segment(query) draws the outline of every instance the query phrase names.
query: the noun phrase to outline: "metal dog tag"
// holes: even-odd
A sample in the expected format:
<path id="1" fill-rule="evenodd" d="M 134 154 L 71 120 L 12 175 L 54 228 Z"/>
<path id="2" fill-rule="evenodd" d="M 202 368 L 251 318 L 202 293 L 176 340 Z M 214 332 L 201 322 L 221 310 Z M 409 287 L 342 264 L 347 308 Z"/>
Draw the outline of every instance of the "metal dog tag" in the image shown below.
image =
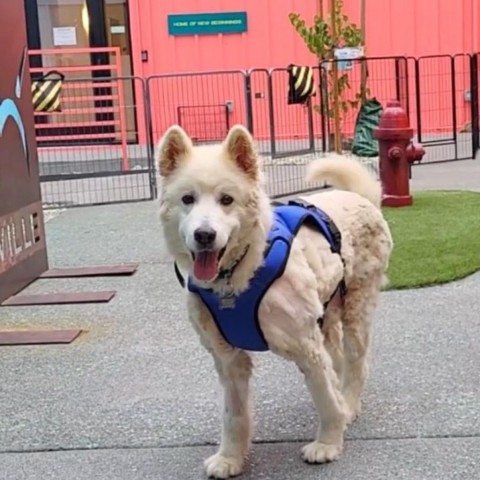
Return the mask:
<path id="1" fill-rule="evenodd" d="M 236 304 L 235 295 L 233 291 L 233 289 L 229 289 L 229 291 L 225 292 L 220 299 L 219 306 L 220 310 L 227 309 L 234 309 Z"/>
<path id="2" fill-rule="evenodd" d="M 221 310 L 226 309 L 234 309 L 236 304 L 235 300 L 235 296 L 231 296 L 229 297 L 225 297 L 220 300 L 220 308 Z"/>

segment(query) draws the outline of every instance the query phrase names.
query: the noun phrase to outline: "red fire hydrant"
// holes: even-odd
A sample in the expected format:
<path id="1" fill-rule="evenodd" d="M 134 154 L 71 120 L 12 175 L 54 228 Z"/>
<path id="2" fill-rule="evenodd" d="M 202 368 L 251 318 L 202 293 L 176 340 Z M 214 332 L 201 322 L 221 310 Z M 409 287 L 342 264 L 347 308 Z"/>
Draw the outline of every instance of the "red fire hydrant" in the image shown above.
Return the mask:
<path id="1" fill-rule="evenodd" d="M 382 205 L 394 207 L 408 206 L 413 203 L 409 188 L 410 170 L 411 164 L 415 161 L 421 161 L 425 152 L 421 146 L 414 146 L 411 141 L 413 137 L 413 130 L 410 126 L 407 114 L 398 101 L 389 101 L 380 119 L 379 126 L 374 130 L 374 135 L 379 141 L 379 154 L 380 176 L 383 192 Z"/>

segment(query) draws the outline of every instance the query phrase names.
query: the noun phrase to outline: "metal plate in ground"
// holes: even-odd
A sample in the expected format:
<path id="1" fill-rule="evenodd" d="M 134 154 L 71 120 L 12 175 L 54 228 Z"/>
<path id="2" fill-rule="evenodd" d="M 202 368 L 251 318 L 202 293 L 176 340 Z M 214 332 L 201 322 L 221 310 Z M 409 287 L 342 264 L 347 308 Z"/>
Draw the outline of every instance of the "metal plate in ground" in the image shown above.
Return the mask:
<path id="1" fill-rule="evenodd" d="M 82 331 L 77 329 L 70 329 L 68 330 L 50 330 L 28 331 L 0 331 L 0 346 L 36 345 L 47 344 L 69 344 L 79 336 Z"/>
<path id="2" fill-rule="evenodd" d="M 103 265 L 80 267 L 66 267 L 52 268 L 41 274 L 39 278 L 60 278 L 83 277 L 108 276 L 112 276 L 133 275 L 137 270 L 139 264 L 131 263 L 132 264 L 116 265 Z"/>
<path id="3" fill-rule="evenodd" d="M 0 304 L 2 306 L 21 306 L 44 305 L 74 304 L 93 303 L 105 303 L 110 301 L 116 293 L 115 291 L 99 291 L 97 292 L 85 292 L 63 293 L 42 294 L 30 295 L 22 295 L 12 296 Z"/>

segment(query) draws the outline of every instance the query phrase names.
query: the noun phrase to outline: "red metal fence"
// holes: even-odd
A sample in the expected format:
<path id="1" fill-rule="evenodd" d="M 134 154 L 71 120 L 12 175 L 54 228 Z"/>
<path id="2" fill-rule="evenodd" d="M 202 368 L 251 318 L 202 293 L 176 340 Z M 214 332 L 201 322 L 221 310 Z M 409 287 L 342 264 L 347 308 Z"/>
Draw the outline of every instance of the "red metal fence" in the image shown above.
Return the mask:
<path id="1" fill-rule="evenodd" d="M 41 57 L 41 67 L 31 67 L 32 80 L 37 84 L 39 89 L 47 89 L 49 74 L 57 72 L 63 75 L 68 75 L 68 79 L 58 79 L 59 110 L 50 111 L 40 108 L 34 110 L 36 136 L 38 146 L 47 150 L 62 150 L 73 145 L 86 145 L 88 149 L 93 144 L 97 148 L 106 147 L 110 149 L 118 145 L 121 150 L 123 168 L 128 171 L 127 131 L 124 104 L 125 98 L 123 81 L 119 80 L 122 76 L 121 58 L 119 48 L 73 48 L 29 50 L 30 62 L 34 63 L 34 57 Z M 89 58 L 93 54 L 103 54 L 109 63 L 98 65 L 92 65 Z M 60 67 L 58 57 L 64 63 Z"/>
<path id="2" fill-rule="evenodd" d="M 328 70 L 330 61 L 313 68 L 317 94 L 304 104 L 289 104 L 288 97 L 290 81 L 288 68 L 256 69 L 248 71 L 224 71 L 160 75 L 147 78 L 122 77 L 118 49 L 61 49 L 62 54 L 67 51 L 76 65 L 51 66 L 45 59 L 57 54 L 58 50 L 29 52 L 31 56 L 42 56 L 44 67 L 31 68 L 32 78 L 56 70 L 71 76 L 63 82 L 60 97 L 61 111 L 35 113 L 36 129 L 44 202 L 54 205 L 80 205 L 155 198 L 156 192 L 156 176 L 154 164 L 155 146 L 164 131 L 172 124 L 180 124 L 197 143 L 221 141 L 234 123 L 245 124 L 254 135 L 263 154 L 270 158 L 267 163 L 274 183 L 269 188 L 274 195 L 292 194 L 302 188 L 305 155 L 328 150 L 331 143 L 332 119 L 321 113 L 330 102 L 329 87 L 322 72 Z M 345 99 L 354 100 L 359 92 L 362 63 L 366 63 L 368 96 L 383 103 L 398 98 L 407 111 L 418 138 L 428 150 L 422 163 L 473 158 L 478 148 L 478 68 L 477 55 L 462 55 L 413 58 L 399 57 L 370 58 L 354 61 L 347 73 L 348 82 Z M 354 133 L 358 107 L 352 107 L 342 117 L 341 131 L 346 149 Z M 86 58 L 83 65 L 76 64 L 73 56 L 88 54 L 105 54 L 106 61 L 100 65 L 92 65 Z"/>

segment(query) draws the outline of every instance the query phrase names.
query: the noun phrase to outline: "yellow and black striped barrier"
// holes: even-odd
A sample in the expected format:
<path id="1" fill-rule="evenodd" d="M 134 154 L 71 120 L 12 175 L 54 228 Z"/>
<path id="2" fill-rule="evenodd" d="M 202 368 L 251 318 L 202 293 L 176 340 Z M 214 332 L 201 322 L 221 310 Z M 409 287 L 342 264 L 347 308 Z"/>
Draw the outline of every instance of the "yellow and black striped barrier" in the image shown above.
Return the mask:
<path id="1" fill-rule="evenodd" d="M 313 96 L 315 96 L 315 85 L 313 71 L 312 67 L 289 65 L 288 69 L 289 75 L 289 83 L 288 104 L 304 104 Z"/>
<path id="2" fill-rule="evenodd" d="M 63 84 L 64 76 L 63 74 L 57 71 L 50 71 L 42 77 L 32 81 L 32 86 L 31 86 L 33 106 L 35 112 L 57 112 L 61 111 L 60 97 Z"/>

